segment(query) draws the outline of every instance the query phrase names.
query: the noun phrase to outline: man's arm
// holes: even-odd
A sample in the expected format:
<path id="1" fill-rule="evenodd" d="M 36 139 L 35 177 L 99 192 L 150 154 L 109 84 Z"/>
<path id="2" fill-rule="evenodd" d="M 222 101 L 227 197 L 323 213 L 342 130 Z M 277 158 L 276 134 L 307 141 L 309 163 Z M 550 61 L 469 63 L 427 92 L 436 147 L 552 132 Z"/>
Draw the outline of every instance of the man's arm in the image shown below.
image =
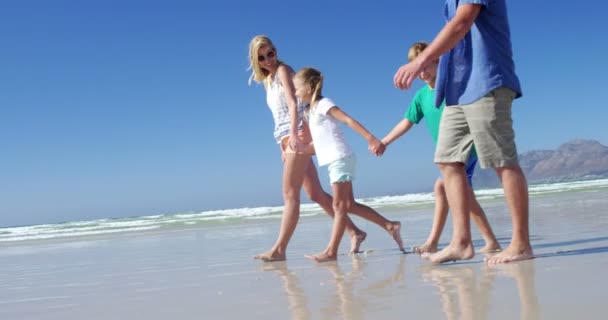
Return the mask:
<path id="1" fill-rule="evenodd" d="M 400 67 L 394 77 L 394 85 L 398 88 L 404 90 L 409 89 L 413 81 L 428 64 L 437 59 L 443 54 L 453 48 L 470 30 L 483 5 L 473 4 L 465 4 L 458 7 L 454 18 L 447 23 L 441 30 L 429 46 L 413 61 Z"/>

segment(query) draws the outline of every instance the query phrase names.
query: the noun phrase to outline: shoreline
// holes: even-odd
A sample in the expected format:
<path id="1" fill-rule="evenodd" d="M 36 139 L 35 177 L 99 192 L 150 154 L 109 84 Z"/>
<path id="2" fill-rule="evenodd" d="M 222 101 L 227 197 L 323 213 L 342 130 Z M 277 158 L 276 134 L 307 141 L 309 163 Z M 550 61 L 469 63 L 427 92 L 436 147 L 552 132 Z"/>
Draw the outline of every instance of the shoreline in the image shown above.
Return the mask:
<path id="1" fill-rule="evenodd" d="M 238 224 L 263 224 L 279 220 L 282 212 L 282 207 L 267 207 L 232 209 L 218 210 L 205 212 L 169 215 L 141 216 L 130 218 L 107 219 L 6 228 L 0 228 L 0 245 L 11 246 L 18 243 L 28 244 L 38 242 L 77 241 L 81 239 L 108 239 L 118 236 L 138 236 L 143 234 L 202 229 L 209 227 L 228 227 Z M 381 212 L 414 212 L 432 207 L 434 202 L 432 193 L 426 194 L 411 194 L 399 196 L 387 196 L 358 199 L 357 200 Z M 535 186 L 530 188 L 530 200 L 577 192 L 605 192 L 608 188 L 608 179 L 600 180 L 581 181 L 573 183 Z M 485 206 L 492 206 L 503 201 L 502 189 L 491 189 L 489 190 L 476 190 L 478 201 Z M 303 203 L 301 216 L 301 220 L 325 216 L 323 211 L 317 204 Z"/>

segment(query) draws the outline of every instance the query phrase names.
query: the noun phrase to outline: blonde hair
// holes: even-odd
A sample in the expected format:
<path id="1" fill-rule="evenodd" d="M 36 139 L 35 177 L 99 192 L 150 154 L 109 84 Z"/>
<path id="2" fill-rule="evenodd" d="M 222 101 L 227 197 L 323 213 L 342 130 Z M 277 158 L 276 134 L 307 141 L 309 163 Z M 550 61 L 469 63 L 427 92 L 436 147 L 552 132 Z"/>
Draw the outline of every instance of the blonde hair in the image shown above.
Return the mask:
<path id="1" fill-rule="evenodd" d="M 297 72 L 294 78 L 296 78 L 302 81 L 302 83 L 311 87 L 313 92 L 312 91 L 311 105 L 307 106 L 310 108 L 322 95 L 323 81 L 324 79 L 322 73 L 316 69 L 309 67 L 304 67 Z"/>
<path id="2" fill-rule="evenodd" d="M 408 61 L 410 62 L 417 58 L 422 52 L 422 51 L 426 49 L 429 45 L 427 42 L 415 42 L 410 48 L 408 52 Z"/>
<path id="3" fill-rule="evenodd" d="M 268 36 L 264 35 L 257 35 L 250 41 L 249 48 L 249 57 L 250 65 L 247 70 L 252 70 L 252 73 L 248 81 L 248 84 L 251 85 L 252 80 L 258 83 L 261 83 L 268 78 L 269 72 L 260 66 L 258 59 L 258 55 L 259 49 L 263 47 L 268 46 L 273 50 L 278 58 L 278 53 L 276 48 L 273 43 Z M 283 62 L 279 60 L 277 63 L 282 64 Z"/>

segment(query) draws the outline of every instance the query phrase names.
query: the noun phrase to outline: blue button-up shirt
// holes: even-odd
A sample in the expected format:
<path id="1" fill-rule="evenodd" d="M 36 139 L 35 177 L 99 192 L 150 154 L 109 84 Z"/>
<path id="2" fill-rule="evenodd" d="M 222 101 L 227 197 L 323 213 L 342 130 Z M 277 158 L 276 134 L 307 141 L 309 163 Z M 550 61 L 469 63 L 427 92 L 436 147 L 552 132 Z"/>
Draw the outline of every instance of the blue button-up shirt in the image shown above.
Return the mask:
<path id="1" fill-rule="evenodd" d="M 505 86 L 510 88 L 516 92 L 516 99 L 522 95 L 519 80 L 515 73 L 510 36 L 510 31 L 505 0 L 447 0 L 444 13 L 446 20 L 449 21 L 455 16 L 457 7 L 463 4 L 478 4 L 483 6 L 471 29 L 457 45 L 441 57 L 436 83 L 437 90 L 435 103 L 438 107 L 445 98 L 446 106 L 471 104 L 498 87 Z"/>

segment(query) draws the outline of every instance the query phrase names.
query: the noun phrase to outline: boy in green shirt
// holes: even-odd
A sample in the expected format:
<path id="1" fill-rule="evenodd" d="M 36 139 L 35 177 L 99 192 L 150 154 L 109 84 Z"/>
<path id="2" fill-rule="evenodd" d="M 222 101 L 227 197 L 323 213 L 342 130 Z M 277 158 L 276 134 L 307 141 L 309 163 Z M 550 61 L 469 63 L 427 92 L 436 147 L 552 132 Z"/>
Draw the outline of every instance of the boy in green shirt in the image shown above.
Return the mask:
<path id="1" fill-rule="evenodd" d="M 413 125 L 418 123 L 422 118 L 426 119 L 427 126 L 436 145 L 441 117 L 445 102 L 437 109 L 434 104 L 435 96 L 434 88 L 439 60 L 435 61 L 420 73 L 420 77 L 427 85 L 418 90 L 403 120 L 398 123 L 381 141 L 387 146 L 406 133 Z M 414 247 L 414 253 L 432 253 L 437 252 L 438 242 L 447 218 L 449 208 L 443 180 L 439 177 L 434 184 L 435 203 L 434 216 L 432 229 L 426 242 L 418 247 Z M 465 167 L 468 178 L 471 201 L 471 215 L 485 241 L 485 246 L 478 252 L 494 252 L 500 250 L 500 246 L 497 241 L 485 214 L 475 197 L 472 187 L 472 177 L 477 161 L 477 157 L 474 148 Z M 411 46 L 408 53 L 408 58 L 411 63 L 429 44 L 420 41 Z"/>

